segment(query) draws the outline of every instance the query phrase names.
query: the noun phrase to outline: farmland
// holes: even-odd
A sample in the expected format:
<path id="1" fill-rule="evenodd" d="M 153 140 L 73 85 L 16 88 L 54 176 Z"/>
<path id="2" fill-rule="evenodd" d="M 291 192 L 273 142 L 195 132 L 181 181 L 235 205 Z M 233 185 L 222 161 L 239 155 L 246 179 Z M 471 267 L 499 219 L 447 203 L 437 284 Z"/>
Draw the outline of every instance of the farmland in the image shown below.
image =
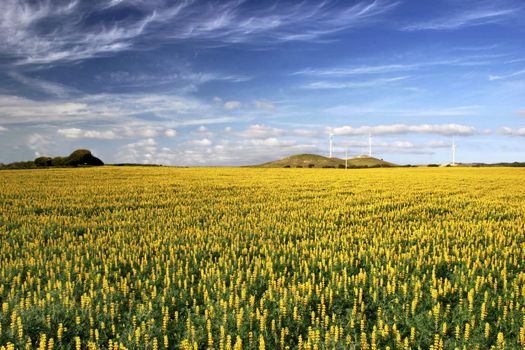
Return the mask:
<path id="1" fill-rule="evenodd" d="M 0 349 L 311 349 L 525 349 L 525 170 L 500 168 L 367 169 L 359 170 L 316 169 L 188 168 L 100 168 L 3 171 L 0 176 Z"/>

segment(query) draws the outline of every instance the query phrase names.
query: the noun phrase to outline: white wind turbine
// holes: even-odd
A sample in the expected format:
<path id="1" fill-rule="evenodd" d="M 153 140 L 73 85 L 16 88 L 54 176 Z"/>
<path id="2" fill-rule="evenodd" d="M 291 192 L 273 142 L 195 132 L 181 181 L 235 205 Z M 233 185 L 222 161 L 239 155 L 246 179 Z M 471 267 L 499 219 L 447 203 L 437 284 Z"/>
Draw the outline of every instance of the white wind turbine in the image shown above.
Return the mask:
<path id="1" fill-rule="evenodd" d="M 332 158 L 333 150 L 333 138 L 334 134 L 332 133 L 330 133 L 329 136 L 329 158 Z"/>
<path id="2" fill-rule="evenodd" d="M 372 137 L 371 130 L 369 130 L 368 142 L 369 144 L 369 157 L 372 157 Z"/>
<path id="3" fill-rule="evenodd" d="M 456 154 L 456 148 L 455 137 L 453 137 L 452 147 L 451 152 L 452 150 L 452 166 L 455 166 L 456 164 L 455 160 Z"/>

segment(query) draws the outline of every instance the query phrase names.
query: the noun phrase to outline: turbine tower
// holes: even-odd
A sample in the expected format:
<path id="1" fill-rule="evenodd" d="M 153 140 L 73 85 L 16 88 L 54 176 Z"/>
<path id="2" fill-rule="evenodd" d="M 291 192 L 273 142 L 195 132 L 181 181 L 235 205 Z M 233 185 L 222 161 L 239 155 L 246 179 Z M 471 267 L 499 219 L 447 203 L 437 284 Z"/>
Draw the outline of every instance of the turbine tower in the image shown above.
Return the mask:
<path id="1" fill-rule="evenodd" d="M 368 142 L 369 144 L 369 157 L 372 157 L 372 137 L 371 130 L 369 130 Z"/>
<path id="2" fill-rule="evenodd" d="M 329 158 L 332 158 L 333 148 L 333 138 L 334 134 L 332 133 L 330 133 L 329 136 Z"/>
<path id="3" fill-rule="evenodd" d="M 345 169 L 348 169 L 348 146 L 345 150 Z"/>
<path id="4" fill-rule="evenodd" d="M 452 149 L 452 166 L 455 166 L 456 164 L 455 162 L 456 148 L 455 138 L 453 136 Z"/>

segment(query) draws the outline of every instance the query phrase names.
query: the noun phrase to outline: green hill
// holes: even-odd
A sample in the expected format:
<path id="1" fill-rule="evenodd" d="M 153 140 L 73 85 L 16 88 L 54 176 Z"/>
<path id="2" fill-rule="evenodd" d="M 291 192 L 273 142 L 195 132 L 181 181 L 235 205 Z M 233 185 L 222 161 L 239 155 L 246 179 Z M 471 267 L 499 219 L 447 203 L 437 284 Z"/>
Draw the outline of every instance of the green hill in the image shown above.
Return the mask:
<path id="1" fill-rule="evenodd" d="M 295 155 L 285 158 L 257 165 L 254 167 L 273 168 L 345 168 L 345 160 L 338 158 L 330 158 L 313 154 L 298 154 L 300 155 Z M 387 167 L 393 167 L 398 165 L 391 163 L 373 157 L 361 156 L 360 157 L 350 158 L 348 160 L 348 167 L 351 168 Z"/>

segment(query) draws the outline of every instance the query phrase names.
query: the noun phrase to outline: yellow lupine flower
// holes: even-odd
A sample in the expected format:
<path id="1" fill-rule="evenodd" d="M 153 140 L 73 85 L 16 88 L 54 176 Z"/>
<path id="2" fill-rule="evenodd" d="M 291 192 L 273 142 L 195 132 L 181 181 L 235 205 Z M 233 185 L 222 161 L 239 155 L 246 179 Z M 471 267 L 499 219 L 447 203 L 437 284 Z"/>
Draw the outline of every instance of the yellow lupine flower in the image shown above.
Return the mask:
<path id="1" fill-rule="evenodd" d="M 1 346 L 38 347 L 41 339 L 29 339 L 28 330 L 34 326 L 29 314 L 43 314 L 47 348 L 85 336 L 80 347 L 107 346 L 112 349 L 155 347 L 193 349 L 209 342 L 215 348 L 259 347 L 261 335 L 266 347 L 279 343 L 278 348 L 348 348 L 363 340 L 363 346 L 382 348 L 392 343 L 398 348 L 412 347 L 421 333 L 414 319 L 434 325 L 434 339 L 421 340 L 422 348 L 442 349 L 446 337 L 454 336 L 459 347 L 482 348 L 495 337 L 495 346 L 525 345 L 525 324 L 515 320 L 523 311 L 525 294 L 521 238 L 524 225 L 523 169 L 496 168 L 484 169 L 368 169 L 361 171 L 324 171 L 320 169 L 130 168 L 105 167 L 98 169 L 44 169 L 33 172 L 2 171 L 0 178 L 0 210 L 3 214 L 0 227 L 0 288 L 2 315 L 6 315 L 0 326 Z M 498 329 L 510 330 L 498 344 Z M 491 329 L 487 321 L 499 325 Z"/>

